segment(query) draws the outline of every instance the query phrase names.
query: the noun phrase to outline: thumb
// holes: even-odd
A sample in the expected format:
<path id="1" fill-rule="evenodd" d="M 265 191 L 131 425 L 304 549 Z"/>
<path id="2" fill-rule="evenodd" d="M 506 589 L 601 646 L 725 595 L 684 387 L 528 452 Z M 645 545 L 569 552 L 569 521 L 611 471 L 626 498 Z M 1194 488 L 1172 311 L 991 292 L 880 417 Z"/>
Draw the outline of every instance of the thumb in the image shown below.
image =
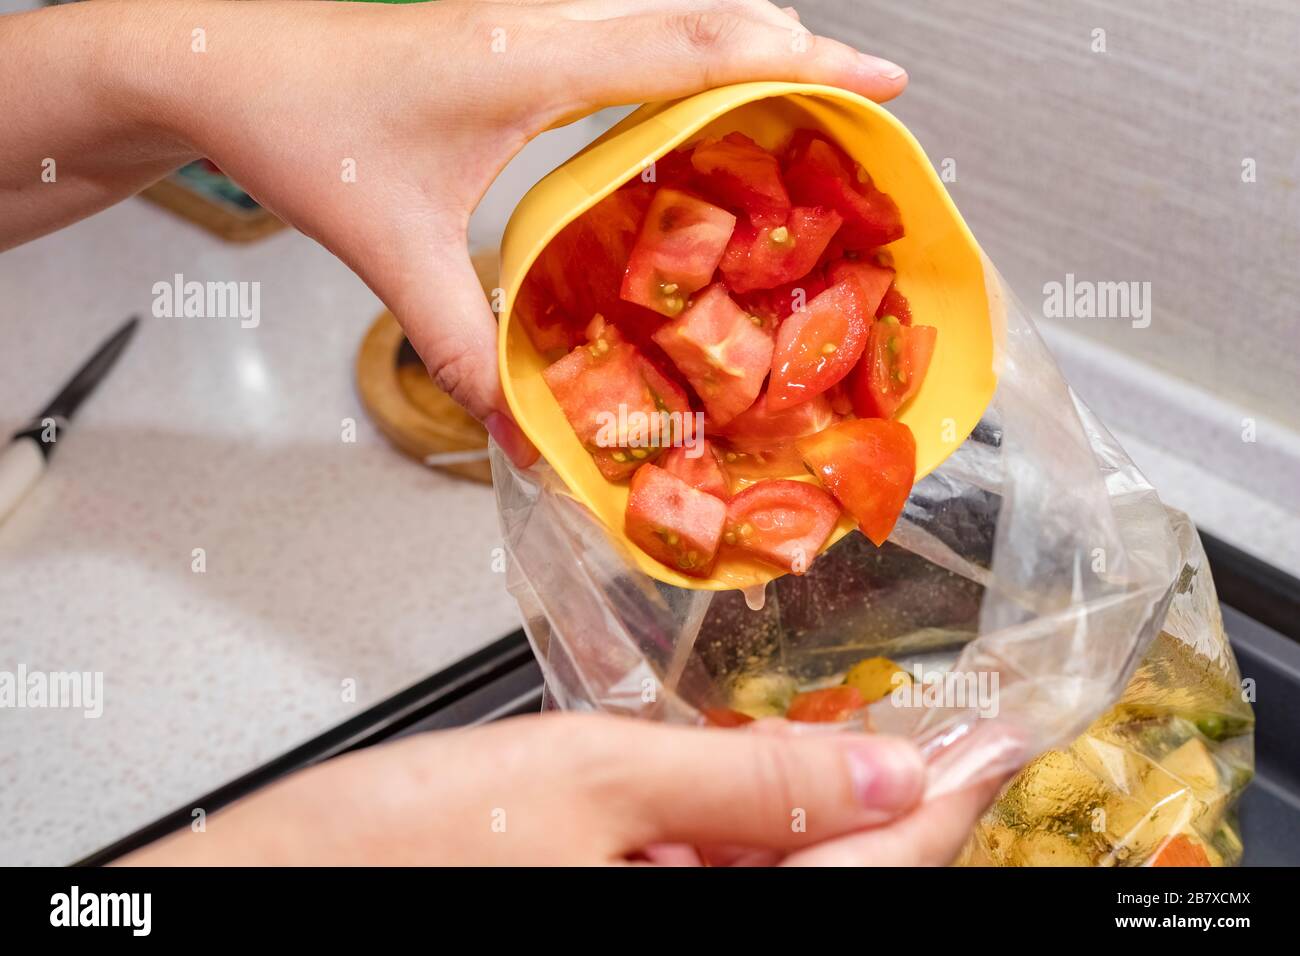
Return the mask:
<path id="1" fill-rule="evenodd" d="M 959 789 L 928 792 L 925 801 L 912 812 L 889 825 L 873 831 L 849 835 L 791 855 L 785 862 L 792 865 L 843 866 L 943 866 L 952 862 L 969 839 L 980 818 L 997 796 L 1002 787 L 1017 771 L 1027 755 L 1025 734 L 1012 727 L 990 725 L 979 727 L 971 737 L 957 743 L 954 748 L 968 755 L 978 755 L 987 772 L 977 773 L 974 780 Z"/>
<path id="2" fill-rule="evenodd" d="M 603 829 L 613 837 L 617 851 L 626 854 L 660 843 L 720 844 L 781 849 L 799 847 L 890 821 L 914 807 L 922 797 L 926 774 L 920 753 L 902 738 L 851 734 L 779 735 L 656 725 L 619 717 L 585 723 L 583 732 L 596 735 L 595 744 L 605 756 L 598 803 L 593 811 L 603 817 Z"/>
<path id="3" fill-rule="evenodd" d="M 455 249 L 439 254 L 433 263 L 426 263 L 421 276 L 404 281 L 390 303 L 410 342 L 438 386 L 480 421 L 517 466 L 528 467 L 539 455 L 510 415 L 501 387 L 497 359 L 497 324 L 483 290 L 483 286 L 464 246 L 457 244 Z"/>

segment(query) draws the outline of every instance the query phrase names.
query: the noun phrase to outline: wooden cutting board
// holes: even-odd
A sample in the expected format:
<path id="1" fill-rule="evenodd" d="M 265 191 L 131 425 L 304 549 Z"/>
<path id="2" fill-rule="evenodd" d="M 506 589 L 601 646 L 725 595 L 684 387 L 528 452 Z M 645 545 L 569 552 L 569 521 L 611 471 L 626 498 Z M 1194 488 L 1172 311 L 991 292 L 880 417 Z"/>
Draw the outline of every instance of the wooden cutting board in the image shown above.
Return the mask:
<path id="1" fill-rule="evenodd" d="M 487 431 L 433 382 L 391 313 L 386 311 L 377 317 L 362 340 L 355 365 L 357 386 L 361 402 L 379 430 L 400 450 L 420 463 L 435 464 L 427 459 L 435 455 L 436 467 L 458 476 L 489 483 L 492 479 L 486 455 Z M 488 296 L 497 283 L 497 259 L 495 253 L 474 255 L 474 266 Z"/>

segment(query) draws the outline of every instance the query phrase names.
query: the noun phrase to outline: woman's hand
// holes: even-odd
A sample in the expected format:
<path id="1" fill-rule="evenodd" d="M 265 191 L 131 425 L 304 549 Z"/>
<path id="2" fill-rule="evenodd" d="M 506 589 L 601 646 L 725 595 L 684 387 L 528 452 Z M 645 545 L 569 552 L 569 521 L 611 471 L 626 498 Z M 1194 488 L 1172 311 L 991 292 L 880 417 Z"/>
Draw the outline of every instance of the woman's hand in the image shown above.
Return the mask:
<path id="1" fill-rule="evenodd" d="M 556 714 L 514 719 L 474 729 L 426 734 L 336 759 L 287 779 L 209 818 L 204 832 L 184 832 L 130 855 L 124 863 L 148 865 L 207 864 L 460 864 L 577 865 L 627 862 L 698 863 L 700 851 L 711 863 L 817 865 L 943 865 L 954 858 L 1004 779 L 991 779 L 973 788 L 920 804 L 926 775 L 920 756 L 910 744 L 896 738 L 842 734 L 795 736 L 773 729 L 723 730 L 672 727 L 608 716 Z"/>
<path id="2" fill-rule="evenodd" d="M 468 216 L 506 163 L 536 134 L 606 106 L 666 99 L 733 82 L 760 79 L 805 81 L 839 85 L 880 101 L 898 95 L 907 81 L 901 68 L 805 30 L 794 15 L 762 0 L 584 0 L 489 2 L 454 0 L 400 7 L 361 3 L 201 0 L 100 0 L 0 19 L 0 107 L 12 145 L 0 159 L 0 189 L 15 197 L 0 228 L 0 249 L 66 224 L 130 195 L 189 159 L 207 155 L 273 212 L 326 246 L 359 274 L 395 314 L 439 385 L 481 420 L 521 465 L 536 455 L 508 416 L 495 365 L 494 322 L 466 253 Z M 41 180 L 44 158 L 58 159 L 58 183 Z"/>

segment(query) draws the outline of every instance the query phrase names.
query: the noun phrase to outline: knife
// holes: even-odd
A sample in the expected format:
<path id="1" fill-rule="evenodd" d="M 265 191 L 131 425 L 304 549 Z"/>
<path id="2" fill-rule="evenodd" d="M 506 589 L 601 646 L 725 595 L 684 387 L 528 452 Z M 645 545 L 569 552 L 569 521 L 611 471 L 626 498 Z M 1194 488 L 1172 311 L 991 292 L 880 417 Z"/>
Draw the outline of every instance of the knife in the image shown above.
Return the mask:
<path id="1" fill-rule="evenodd" d="M 108 338 L 71 378 L 54 398 L 28 425 L 14 434 L 8 445 L 0 449 L 0 522 L 4 519 L 40 478 L 65 426 L 82 403 L 96 388 L 116 362 L 136 331 L 139 319 L 134 315 Z"/>

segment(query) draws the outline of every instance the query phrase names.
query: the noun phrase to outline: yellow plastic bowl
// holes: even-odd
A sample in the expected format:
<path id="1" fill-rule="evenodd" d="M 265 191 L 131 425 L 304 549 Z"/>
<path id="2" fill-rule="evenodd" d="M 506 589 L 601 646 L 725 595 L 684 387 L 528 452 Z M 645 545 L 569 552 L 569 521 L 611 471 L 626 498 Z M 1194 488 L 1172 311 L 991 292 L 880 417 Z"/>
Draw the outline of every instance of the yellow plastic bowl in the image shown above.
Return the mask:
<path id="1" fill-rule="evenodd" d="M 661 581 L 685 588 L 718 590 L 759 586 L 783 573 L 759 561 L 720 558 L 710 579 L 686 577 L 649 557 L 626 538 L 623 529 L 628 487 L 605 480 L 577 438 L 541 375 L 546 364 L 519 323 L 512 322 L 512 310 L 524 277 L 546 245 L 566 225 L 660 157 L 686 143 L 739 130 L 769 149 L 779 146 L 795 128 L 815 128 L 828 134 L 866 168 L 879 188 L 893 196 L 902 213 L 907 236 L 890 245 L 901 286 L 919 323 L 938 327 L 936 348 L 922 389 L 898 417 L 912 428 L 917 444 L 917 480 L 931 472 L 968 436 L 983 414 L 996 388 L 993 333 L 981 251 L 917 141 L 895 117 L 878 105 L 855 94 L 833 87 L 762 81 L 719 88 L 676 101 L 644 105 L 534 186 L 515 209 L 501 242 L 501 283 L 504 295 L 499 337 L 499 362 L 505 396 L 516 420 L 579 501 L 599 517 L 641 570 Z M 856 526 L 846 515 L 827 543 L 828 547 Z"/>

